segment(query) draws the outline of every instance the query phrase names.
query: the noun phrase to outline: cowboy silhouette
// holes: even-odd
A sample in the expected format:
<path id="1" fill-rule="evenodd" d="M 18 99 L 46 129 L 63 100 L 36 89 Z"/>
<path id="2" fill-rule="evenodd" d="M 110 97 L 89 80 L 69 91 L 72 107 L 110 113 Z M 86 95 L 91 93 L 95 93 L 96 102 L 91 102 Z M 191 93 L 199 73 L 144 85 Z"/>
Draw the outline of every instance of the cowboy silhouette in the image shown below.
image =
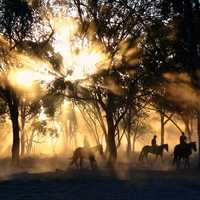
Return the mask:
<path id="1" fill-rule="evenodd" d="M 187 143 L 186 140 L 187 142 L 187 138 L 184 133 L 183 131 L 180 137 L 180 145 L 183 147 L 185 147 Z"/>
<path id="2" fill-rule="evenodd" d="M 154 152 L 155 152 L 157 145 L 157 141 L 156 140 L 157 136 L 155 134 L 152 140 L 151 139 L 151 144 Z"/>

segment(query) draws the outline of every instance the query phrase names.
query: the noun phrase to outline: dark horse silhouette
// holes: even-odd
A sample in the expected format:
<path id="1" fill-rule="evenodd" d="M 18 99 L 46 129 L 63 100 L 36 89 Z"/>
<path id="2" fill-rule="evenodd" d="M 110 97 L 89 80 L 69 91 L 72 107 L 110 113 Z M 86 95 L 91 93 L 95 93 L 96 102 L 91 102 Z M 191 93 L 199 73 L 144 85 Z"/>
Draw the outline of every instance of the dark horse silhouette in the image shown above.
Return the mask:
<path id="1" fill-rule="evenodd" d="M 143 147 L 139 156 L 139 160 L 142 161 L 144 160 L 144 157 L 147 161 L 148 159 L 148 155 L 149 153 L 157 155 L 156 156 L 156 161 L 159 155 L 160 156 L 162 160 L 163 158 L 163 154 L 164 148 L 167 152 L 168 150 L 168 144 L 161 144 L 163 145 L 159 145 L 155 147 L 154 147 L 147 145 Z"/>
<path id="2" fill-rule="evenodd" d="M 71 165 L 76 164 L 74 165 L 78 168 L 82 168 L 83 166 L 83 161 L 84 159 L 88 159 L 90 163 L 91 168 L 93 169 L 97 168 L 97 163 L 95 157 L 95 153 L 98 152 L 102 157 L 103 155 L 103 149 L 102 145 L 96 145 L 98 146 L 90 147 L 79 147 L 74 150 L 71 163 L 69 164 Z"/>
<path id="3" fill-rule="evenodd" d="M 174 151 L 173 165 L 174 164 L 176 164 L 177 169 L 180 168 L 181 160 L 182 159 L 184 163 L 184 168 L 190 168 L 190 160 L 189 158 L 192 153 L 192 150 L 197 151 L 196 142 L 192 142 L 188 143 L 183 146 L 179 144 L 175 146 Z"/>

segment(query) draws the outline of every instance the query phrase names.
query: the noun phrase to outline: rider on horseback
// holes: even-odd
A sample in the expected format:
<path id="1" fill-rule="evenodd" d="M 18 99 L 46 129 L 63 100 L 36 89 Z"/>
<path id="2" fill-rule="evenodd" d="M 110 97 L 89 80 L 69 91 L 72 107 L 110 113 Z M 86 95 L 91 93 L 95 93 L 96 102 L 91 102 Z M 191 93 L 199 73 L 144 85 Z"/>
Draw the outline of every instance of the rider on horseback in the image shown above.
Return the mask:
<path id="1" fill-rule="evenodd" d="M 187 137 L 185 135 L 183 131 L 180 137 L 180 146 L 183 148 L 185 148 L 187 143 L 186 140 L 187 142 Z"/>
<path id="2" fill-rule="evenodd" d="M 156 151 L 157 143 L 156 139 L 157 137 L 155 134 L 152 140 L 151 139 L 151 143 L 154 153 Z"/>

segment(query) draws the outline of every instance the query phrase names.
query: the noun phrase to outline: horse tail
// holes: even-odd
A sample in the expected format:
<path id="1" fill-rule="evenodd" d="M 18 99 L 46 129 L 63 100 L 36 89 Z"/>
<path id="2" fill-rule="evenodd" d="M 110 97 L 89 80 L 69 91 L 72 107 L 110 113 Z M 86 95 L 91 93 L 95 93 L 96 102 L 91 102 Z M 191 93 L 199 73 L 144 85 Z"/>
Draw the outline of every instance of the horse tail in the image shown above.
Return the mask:
<path id="1" fill-rule="evenodd" d="M 71 160 L 69 165 L 72 166 L 75 162 L 75 161 L 74 157 L 71 157 L 70 160 Z"/>
<path id="2" fill-rule="evenodd" d="M 76 163 L 76 158 L 77 160 L 76 156 L 77 158 L 76 154 L 77 154 L 75 150 L 73 153 L 73 155 L 70 159 L 71 161 L 69 165 L 71 166 Z"/>
<path id="3" fill-rule="evenodd" d="M 142 161 L 144 156 L 144 148 L 143 148 L 140 153 L 139 157 L 139 161 Z"/>

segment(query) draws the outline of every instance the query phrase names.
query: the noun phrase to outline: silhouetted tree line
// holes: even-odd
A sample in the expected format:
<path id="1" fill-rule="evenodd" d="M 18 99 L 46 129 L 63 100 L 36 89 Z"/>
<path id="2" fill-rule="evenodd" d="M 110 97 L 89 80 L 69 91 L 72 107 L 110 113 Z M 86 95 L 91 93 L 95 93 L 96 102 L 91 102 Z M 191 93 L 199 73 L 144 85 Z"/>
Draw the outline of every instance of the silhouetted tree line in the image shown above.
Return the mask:
<path id="1" fill-rule="evenodd" d="M 4 70 L 6 65 L 10 67 L 8 61 L 9 52 L 15 50 L 39 57 L 50 62 L 56 72 L 56 80 L 49 85 L 49 93 L 40 101 L 52 116 L 55 112 L 58 106 L 65 98 L 70 99 L 77 104 L 90 105 L 90 111 L 94 113 L 95 118 L 99 123 L 106 140 L 108 155 L 108 160 L 111 165 L 117 158 L 117 144 L 120 140 L 120 131 L 124 130 L 130 147 L 130 133 L 135 130 L 139 121 L 145 115 L 145 111 L 149 106 L 154 109 L 160 114 L 161 124 L 161 143 L 164 143 L 164 126 L 169 120 L 175 124 L 173 119 L 174 113 L 183 117 L 187 115 L 198 119 L 198 134 L 200 143 L 200 117 L 198 105 L 194 103 L 189 103 L 183 99 L 178 100 L 171 97 L 169 86 L 179 84 L 186 86 L 189 79 L 191 79 L 190 87 L 198 93 L 200 85 L 198 67 L 200 63 L 200 38 L 199 33 L 200 13 L 198 0 L 165 0 L 155 1 L 143 0 L 139 1 L 103 0 L 86 1 L 82 0 L 62 1 L 51 1 L 45 2 L 37 0 L 30 2 L 22 0 L 0 0 L 0 30 L 10 43 L 8 51 L 1 47 L 1 57 L 0 70 Z M 48 16 L 43 24 L 44 9 L 51 9 L 58 4 L 62 7 L 68 7 L 69 12 L 74 9 L 78 12 L 76 19 L 79 25 L 79 33 L 75 36 L 81 39 L 86 39 L 102 46 L 105 52 L 109 57 L 109 63 L 88 79 L 92 84 L 86 88 L 82 83 L 87 80 L 80 80 L 72 82 L 65 80 L 69 73 L 63 74 L 60 69 L 63 64 L 61 56 L 55 53 L 52 44 L 54 33 L 53 27 L 48 22 Z M 7 104 L 13 127 L 13 138 L 12 157 L 14 164 L 19 162 L 20 137 L 19 122 L 20 97 L 10 85 L 0 85 L 0 98 Z M 180 74 L 187 74 L 188 80 L 179 79 Z M 33 33 L 36 28 L 40 34 L 36 39 Z M 49 29 L 41 28 L 48 25 Z M 187 119 L 183 120 L 187 123 Z"/>

